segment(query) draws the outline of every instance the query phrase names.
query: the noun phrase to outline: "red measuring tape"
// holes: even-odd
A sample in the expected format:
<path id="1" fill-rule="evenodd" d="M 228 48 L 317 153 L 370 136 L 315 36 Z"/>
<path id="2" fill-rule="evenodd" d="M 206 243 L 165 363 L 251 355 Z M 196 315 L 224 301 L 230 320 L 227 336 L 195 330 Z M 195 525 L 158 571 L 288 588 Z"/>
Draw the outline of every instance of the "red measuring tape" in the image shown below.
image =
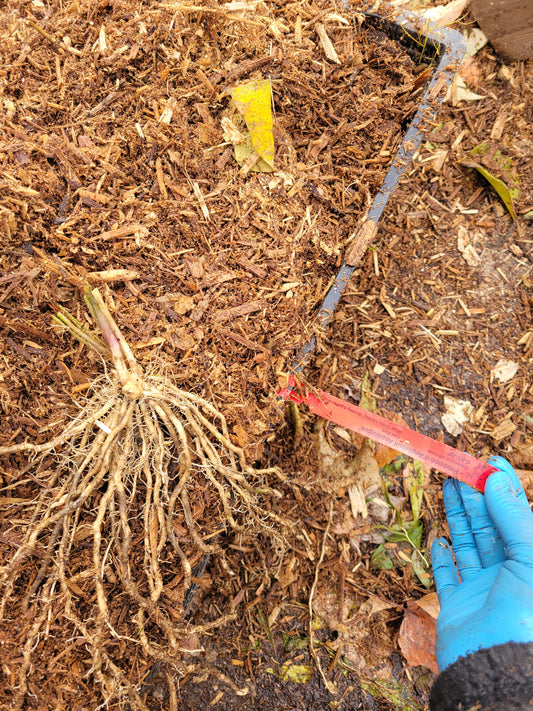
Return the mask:
<path id="1" fill-rule="evenodd" d="M 278 395 L 286 400 L 290 400 L 298 404 L 305 403 L 314 414 L 324 418 L 411 457 L 441 472 L 457 479 L 483 492 L 487 478 L 496 468 L 466 453 L 410 429 L 322 391 L 307 392 L 301 383 L 297 383 L 294 376 L 290 374 L 287 388 L 278 389 Z"/>

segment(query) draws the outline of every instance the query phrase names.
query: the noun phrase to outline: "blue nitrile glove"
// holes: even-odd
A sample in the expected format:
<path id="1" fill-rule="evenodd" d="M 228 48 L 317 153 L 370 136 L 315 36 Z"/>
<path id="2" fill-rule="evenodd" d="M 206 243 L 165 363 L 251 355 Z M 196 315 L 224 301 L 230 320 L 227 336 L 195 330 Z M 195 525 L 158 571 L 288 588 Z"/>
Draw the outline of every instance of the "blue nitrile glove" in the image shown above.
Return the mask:
<path id="1" fill-rule="evenodd" d="M 503 457 L 495 456 L 488 462 L 499 469 L 487 479 L 484 495 L 465 484 L 449 479 L 444 483 L 443 494 L 456 565 L 448 542 L 442 538 L 435 540 L 431 550 L 432 563 L 441 609 L 437 624 L 436 658 L 441 672 L 459 658 L 479 650 L 508 642 L 533 642 L 533 515 L 521 484 L 511 465 Z"/>

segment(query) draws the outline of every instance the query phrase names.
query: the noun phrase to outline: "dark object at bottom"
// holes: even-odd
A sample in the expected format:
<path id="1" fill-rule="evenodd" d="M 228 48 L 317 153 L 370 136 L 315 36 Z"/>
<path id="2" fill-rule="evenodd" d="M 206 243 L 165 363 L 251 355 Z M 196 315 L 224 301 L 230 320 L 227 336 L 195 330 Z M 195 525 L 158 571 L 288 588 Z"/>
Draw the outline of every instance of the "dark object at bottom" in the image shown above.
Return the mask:
<path id="1" fill-rule="evenodd" d="M 441 673 L 434 685 L 431 693 L 430 704 L 431 711 L 454 711 L 458 709 L 476 709 L 476 711 L 523 711 L 533 708 L 533 643 L 509 643 L 481 650 L 460 658 Z"/>

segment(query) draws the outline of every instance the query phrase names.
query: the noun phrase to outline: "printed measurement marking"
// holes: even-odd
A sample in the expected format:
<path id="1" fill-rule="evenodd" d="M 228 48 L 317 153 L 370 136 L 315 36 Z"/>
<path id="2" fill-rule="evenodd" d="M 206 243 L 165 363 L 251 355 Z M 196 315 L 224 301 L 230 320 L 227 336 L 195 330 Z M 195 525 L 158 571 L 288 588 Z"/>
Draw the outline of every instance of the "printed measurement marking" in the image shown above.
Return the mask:
<path id="1" fill-rule="evenodd" d="M 483 461 L 420 433 L 392 422 L 381 416 L 370 412 L 322 391 L 316 393 L 306 393 L 304 385 L 300 383 L 291 375 L 289 379 L 288 387 L 278 389 L 278 395 L 285 399 L 289 399 L 298 404 L 305 402 L 312 412 L 345 428 L 354 431 L 422 462 L 443 473 L 458 479 L 483 492 L 486 480 L 495 468 Z"/>

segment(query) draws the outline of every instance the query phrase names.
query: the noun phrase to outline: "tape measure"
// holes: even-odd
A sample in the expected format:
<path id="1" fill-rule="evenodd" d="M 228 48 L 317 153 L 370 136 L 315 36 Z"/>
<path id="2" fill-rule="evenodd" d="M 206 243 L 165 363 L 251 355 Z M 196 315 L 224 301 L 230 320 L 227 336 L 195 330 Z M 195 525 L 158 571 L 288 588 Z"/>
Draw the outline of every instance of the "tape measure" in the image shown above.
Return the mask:
<path id="1" fill-rule="evenodd" d="M 309 392 L 301 383 L 297 382 L 294 376 L 290 374 L 287 388 L 278 389 L 278 395 L 286 400 L 290 400 L 298 404 L 305 403 L 312 413 L 389 447 L 394 450 L 411 457 L 445 474 L 461 481 L 482 492 L 488 477 L 496 468 L 485 462 L 445 444 L 329 394 L 322 391 Z"/>

